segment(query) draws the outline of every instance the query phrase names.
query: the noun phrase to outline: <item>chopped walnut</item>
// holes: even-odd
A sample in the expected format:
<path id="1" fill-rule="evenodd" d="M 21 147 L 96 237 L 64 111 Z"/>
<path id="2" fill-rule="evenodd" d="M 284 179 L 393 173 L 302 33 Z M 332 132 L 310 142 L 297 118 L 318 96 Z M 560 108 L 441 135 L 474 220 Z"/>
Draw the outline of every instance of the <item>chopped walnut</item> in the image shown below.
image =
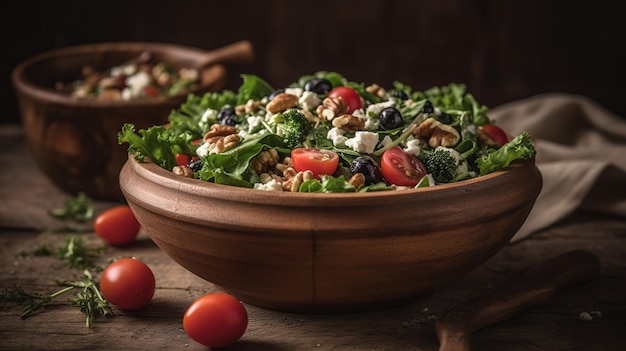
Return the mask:
<path id="1" fill-rule="evenodd" d="M 209 139 L 213 137 L 220 136 L 225 136 L 233 134 L 237 134 L 238 132 L 237 128 L 234 126 L 227 125 L 223 124 L 213 124 L 210 129 L 204 136 L 203 141 L 206 141 L 205 142 Z"/>
<path id="2" fill-rule="evenodd" d="M 286 93 L 280 93 L 274 97 L 271 101 L 267 103 L 266 108 L 268 112 L 275 113 L 281 112 L 293 107 L 297 106 L 299 100 L 298 96 Z"/>
<path id="3" fill-rule="evenodd" d="M 283 180 L 283 189 L 288 190 L 292 192 L 298 192 L 300 186 L 304 181 L 309 180 L 314 178 L 312 171 L 308 170 L 296 173 L 294 177 Z"/>
<path id="4" fill-rule="evenodd" d="M 218 154 L 233 148 L 239 144 L 240 138 L 237 133 L 238 131 L 236 127 L 222 124 L 213 124 L 210 129 L 203 138 L 203 142 L 208 143 L 208 150 L 209 154 Z"/>
<path id="5" fill-rule="evenodd" d="M 364 130 L 365 126 L 365 120 L 362 118 L 348 114 L 343 114 L 343 115 L 336 117 L 332 120 L 332 125 L 337 128 L 348 131 L 355 131 Z"/>
<path id="6" fill-rule="evenodd" d="M 316 109 L 317 115 L 321 118 L 330 121 L 336 117 L 345 114 L 349 111 L 349 106 L 345 100 L 341 97 L 326 97 L 322 102 Z"/>
<path id="7" fill-rule="evenodd" d="M 258 112 L 262 103 L 261 101 L 257 101 L 252 99 L 249 99 L 246 104 L 238 105 L 235 108 L 235 113 L 240 116 L 242 115 L 254 113 Z"/>
<path id="8" fill-rule="evenodd" d="M 312 113 L 311 111 L 307 110 L 300 110 L 300 112 L 304 114 L 308 121 L 315 124 L 317 126 L 320 121 L 320 118 Z"/>
<path id="9" fill-rule="evenodd" d="M 271 149 L 265 150 L 261 152 L 250 160 L 250 164 L 257 174 L 266 173 L 271 167 L 275 166 L 278 162 L 279 156 L 277 151 L 273 148 Z"/>
<path id="10" fill-rule="evenodd" d="M 385 97 L 386 95 L 386 90 L 382 87 L 377 84 L 373 84 L 365 88 L 368 93 L 370 93 L 379 97 Z"/>
<path id="11" fill-rule="evenodd" d="M 210 154 L 218 154 L 231 149 L 239 145 L 240 139 L 239 135 L 235 134 L 231 134 L 223 137 L 214 137 L 217 139 L 209 141 L 208 152 Z"/>
<path id="12" fill-rule="evenodd" d="M 190 178 L 193 178 L 193 171 L 189 166 L 185 165 L 178 165 L 173 167 L 172 171 L 174 174 Z"/>
<path id="13" fill-rule="evenodd" d="M 435 118 L 430 117 L 417 126 L 413 132 L 416 137 L 426 142 L 432 149 L 438 146 L 451 147 L 457 144 L 460 139 L 460 135 L 455 128 L 437 121 Z"/>
<path id="14" fill-rule="evenodd" d="M 365 176 L 361 173 L 355 173 L 348 181 L 348 183 L 358 190 L 361 186 L 365 184 Z"/>

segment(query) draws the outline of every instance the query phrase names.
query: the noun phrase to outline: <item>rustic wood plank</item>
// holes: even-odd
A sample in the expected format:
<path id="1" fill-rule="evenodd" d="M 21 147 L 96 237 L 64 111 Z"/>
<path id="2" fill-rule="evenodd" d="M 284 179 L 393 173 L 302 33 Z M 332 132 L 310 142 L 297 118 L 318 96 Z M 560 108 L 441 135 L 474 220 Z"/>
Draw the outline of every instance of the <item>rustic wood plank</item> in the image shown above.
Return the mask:
<path id="1" fill-rule="evenodd" d="M 472 339 L 476 350 L 496 350 L 507 344 L 507 350 L 580 349 L 591 350 L 620 350 L 626 347 L 626 340 L 618 326 L 626 325 L 626 268 L 623 264 L 625 221 L 592 217 L 574 218 L 527 241 L 507 247 L 483 266 L 463 279 L 404 306 L 369 313 L 336 315 L 311 315 L 283 313 L 246 305 L 250 318 L 249 328 L 240 342 L 228 349 L 237 350 L 363 350 L 436 350 L 438 342 L 434 333 L 434 322 L 437 314 L 461 301 L 491 290 L 501 284 L 522 274 L 532 264 L 566 250 L 584 248 L 596 253 L 603 261 L 602 275 L 595 282 L 563 290 L 555 300 L 501 323 L 476 332 Z M 182 329 L 182 314 L 192 301 L 206 292 L 217 291 L 214 286 L 188 272 L 169 259 L 142 232 L 137 243 L 125 248 L 114 248 L 107 251 L 105 257 L 137 256 L 146 261 L 156 274 L 157 288 L 153 301 L 144 309 L 132 312 L 116 310 L 116 317 L 97 319 L 91 331 L 84 326 L 84 315 L 64 301 L 33 316 L 21 321 L 19 308 L 4 306 L 0 314 L 0 350 L 45 349 L 54 350 L 86 349 L 105 350 L 114 348 L 133 349 L 205 349 L 187 337 Z M 55 287 L 51 280 L 69 270 L 59 268 L 52 258 L 30 257 L 15 257 L 16 252 L 31 249 L 40 243 L 63 239 L 60 234 L 3 231 L 0 240 L 1 271 L 0 280 L 2 287 L 21 281 L 29 288 L 47 290 Z M 580 320 L 579 313 L 599 311 L 603 314 L 590 321 Z M 89 244 L 98 245 L 98 239 L 93 233 L 83 234 Z M 592 238 L 587 230 L 594 230 Z"/>

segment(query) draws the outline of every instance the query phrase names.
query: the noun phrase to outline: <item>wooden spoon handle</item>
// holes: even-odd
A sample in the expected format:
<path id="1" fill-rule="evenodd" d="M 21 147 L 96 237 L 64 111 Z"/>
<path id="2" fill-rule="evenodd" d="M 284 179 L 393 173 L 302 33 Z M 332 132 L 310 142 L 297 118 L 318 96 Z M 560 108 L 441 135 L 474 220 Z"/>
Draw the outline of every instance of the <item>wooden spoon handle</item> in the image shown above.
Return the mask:
<path id="1" fill-rule="evenodd" d="M 251 63 L 254 59 L 255 54 L 251 43 L 247 40 L 242 40 L 213 50 L 207 51 L 203 58 L 198 63 L 198 67 L 204 67 L 216 63 L 221 63 L 242 64 Z"/>
<path id="2" fill-rule="evenodd" d="M 571 284 L 587 282 L 598 276 L 600 269 L 600 259 L 588 251 L 574 250 L 559 255 L 549 259 L 529 270 L 519 279 L 495 291 L 458 305 L 442 315 L 437 321 L 435 326 L 440 343 L 439 351 L 458 350 L 456 351 L 470 350 L 470 334 L 474 331 L 509 318 L 532 306 L 545 301 L 552 297 L 559 289 Z"/>

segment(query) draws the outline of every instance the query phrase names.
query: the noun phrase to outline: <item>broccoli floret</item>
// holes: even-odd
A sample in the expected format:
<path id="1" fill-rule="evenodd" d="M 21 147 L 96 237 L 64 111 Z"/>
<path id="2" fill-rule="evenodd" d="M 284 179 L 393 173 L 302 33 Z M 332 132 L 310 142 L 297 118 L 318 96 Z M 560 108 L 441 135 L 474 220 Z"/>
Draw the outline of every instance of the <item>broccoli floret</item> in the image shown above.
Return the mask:
<path id="1" fill-rule="evenodd" d="M 296 109 L 291 109 L 283 113 L 283 117 L 282 134 L 288 147 L 294 148 L 304 142 L 313 129 L 313 127 L 304 114 Z"/>
<path id="2" fill-rule="evenodd" d="M 424 165 L 429 173 L 431 173 L 436 182 L 443 183 L 451 182 L 455 177 L 458 164 L 458 158 L 453 155 L 454 149 L 442 147 L 438 147 L 427 155 L 424 161 Z"/>

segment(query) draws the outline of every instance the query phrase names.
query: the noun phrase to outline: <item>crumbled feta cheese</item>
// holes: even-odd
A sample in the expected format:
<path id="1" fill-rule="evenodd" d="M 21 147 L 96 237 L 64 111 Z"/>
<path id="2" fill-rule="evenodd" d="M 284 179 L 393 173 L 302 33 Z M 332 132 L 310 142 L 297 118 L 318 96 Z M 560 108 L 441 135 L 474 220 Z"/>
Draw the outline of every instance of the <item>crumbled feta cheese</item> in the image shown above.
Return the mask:
<path id="1" fill-rule="evenodd" d="M 339 128 L 333 127 L 327 134 L 327 139 L 332 141 L 334 146 L 339 147 L 344 147 L 347 139 L 344 135 L 345 131 Z"/>
<path id="2" fill-rule="evenodd" d="M 206 156 L 209 154 L 209 148 L 208 150 L 209 144 L 210 143 L 202 143 L 196 150 L 196 154 L 201 157 Z"/>
<path id="3" fill-rule="evenodd" d="M 268 191 L 283 191 L 281 183 L 280 183 L 274 179 L 272 179 L 266 183 L 255 183 L 254 185 L 254 189 Z"/>
<path id="4" fill-rule="evenodd" d="M 262 125 L 263 117 L 259 116 L 249 116 L 248 118 L 247 116 L 248 129 L 248 133 L 252 133 L 258 130 Z"/>
<path id="5" fill-rule="evenodd" d="M 468 174 L 472 175 L 476 172 L 470 170 L 468 165 L 467 162 L 463 161 L 461 161 L 458 165 L 456 170 L 456 174 Z"/>
<path id="6" fill-rule="evenodd" d="M 352 113 L 353 116 L 361 118 L 366 119 L 367 117 L 364 110 L 361 108 L 357 109 L 355 109 Z"/>
<path id="7" fill-rule="evenodd" d="M 419 139 L 414 138 L 409 140 L 406 143 L 406 148 L 403 149 L 405 153 L 413 155 L 417 157 L 420 154 L 421 150 L 420 143 Z"/>
<path id="8" fill-rule="evenodd" d="M 140 71 L 133 75 L 127 77 L 126 82 L 127 88 L 125 89 L 130 89 L 130 95 L 132 97 L 136 97 L 141 96 L 144 88 L 150 84 L 151 80 L 150 75 L 144 71 Z M 125 94 L 129 94 L 129 93 L 122 93 Z"/>
<path id="9" fill-rule="evenodd" d="M 298 103 L 301 108 L 305 110 L 310 110 L 317 107 L 321 102 L 322 101 L 318 96 L 316 93 L 309 91 L 305 91 L 299 99 Z"/>
<path id="10" fill-rule="evenodd" d="M 201 129 L 206 130 L 208 129 L 211 121 L 216 121 L 217 119 L 218 111 L 210 108 L 207 108 L 201 117 L 199 123 L 198 121 L 198 125 Z"/>
<path id="11" fill-rule="evenodd" d="M 129 100 L 133 99 L 133 96 L 132 91 L 129 87 L 125 88 L 121 91 L 121 99 L 126 101 Z"/>
<path id="12" fill-rule="evenodd" d="M 285 91 L 285 93 L 297 96 L 299 97 L 302 96 L 303 92 L 303 89 L 301 88 L 286 88 Z"/>
<path id="13" fill-rule="evenodd" d="M 345 141 L 345 146 L 349 147 L 358 152 L 372 154 L 379 142 L 379 137 L 377 133 L 362 131 L 357 131 L 354 138 L 350 138 Z"/>
<path id="14" fill-rule="evenodd" d="M 380 103 L 372 104 L 367 107 L 366 114 L 369 117 L 373 117 L 378 118 L 379 113 L 385 108 L 395 106 L 395 102 L 394 100 L 391 100 L 383 102 Z"/>
<path id="15" fill-rule="evenodd" d="M 111 68 L 110 75 L 114 77 L 121 76 L 128 76 L 132 75 L 136 73 L 138 67 L 135 65 L 122 65 L 120 66 L 116 66 Z"/>
<path id="16" fill-rule="evenodd" d="M 386 135 L 380 143 L 380 146 L 383 147 L 384 147 L 392 143 L 393 141 L 393 139 L 388 135 Z"/>

